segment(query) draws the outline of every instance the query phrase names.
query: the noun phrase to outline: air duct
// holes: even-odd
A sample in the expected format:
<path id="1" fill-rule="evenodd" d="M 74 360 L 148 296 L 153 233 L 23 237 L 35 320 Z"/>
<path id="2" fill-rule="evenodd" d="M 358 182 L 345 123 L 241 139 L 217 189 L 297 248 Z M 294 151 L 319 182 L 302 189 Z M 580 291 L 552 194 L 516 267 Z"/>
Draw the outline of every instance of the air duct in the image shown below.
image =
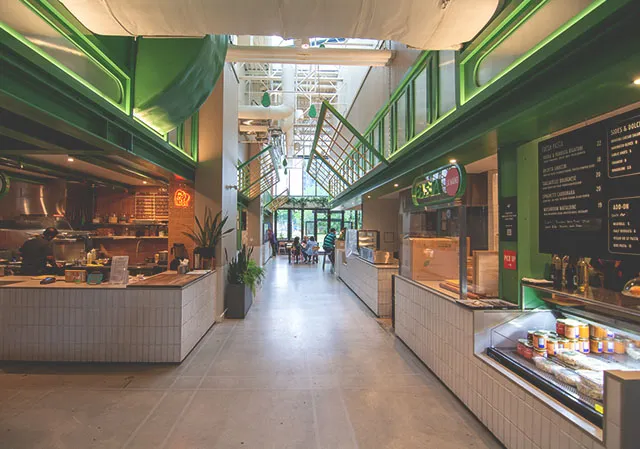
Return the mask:
<path id="1" fill-rule="evenodd" d="M 279 36 L 291 38 L 306 38 L 316 36 L 333 36 L 398 41 L 416 48 L 436 50 L 455 48 L 471 39 L 483 29 L 495 12 L 501 0 L 351 0 L 238 0 L 231 2 L 227 0 L 99 0 L 61 0 L 73 15 L 94 33 L 106 35 L 184 37 L 211 34 Z"/>
<path id="2" fill-rule="evenodd" d="M 279 120 L 287 118 L 293 114 L 294 110 L 291 106 L 280 104 L 282 105 L 268 107 L 258 106 L 238 106 L 238 118 L 241 120 L 246 120 L 250 119 L 257 120 Z"/>

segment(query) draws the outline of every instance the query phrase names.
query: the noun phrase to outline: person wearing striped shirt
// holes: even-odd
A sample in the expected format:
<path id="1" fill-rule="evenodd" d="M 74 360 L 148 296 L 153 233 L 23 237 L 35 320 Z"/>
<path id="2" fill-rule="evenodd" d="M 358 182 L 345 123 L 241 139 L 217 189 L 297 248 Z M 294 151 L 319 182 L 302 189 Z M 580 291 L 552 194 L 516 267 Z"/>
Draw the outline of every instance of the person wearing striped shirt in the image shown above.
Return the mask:
<path id="1" fill-rule="evenodd" d="M 336 230 L 332 227 L 329 232 L 325 237 L 323 243 L 323 250 L 327 253 L 332 264 L 334 264 L 334 255 L 336 236 Z"/>

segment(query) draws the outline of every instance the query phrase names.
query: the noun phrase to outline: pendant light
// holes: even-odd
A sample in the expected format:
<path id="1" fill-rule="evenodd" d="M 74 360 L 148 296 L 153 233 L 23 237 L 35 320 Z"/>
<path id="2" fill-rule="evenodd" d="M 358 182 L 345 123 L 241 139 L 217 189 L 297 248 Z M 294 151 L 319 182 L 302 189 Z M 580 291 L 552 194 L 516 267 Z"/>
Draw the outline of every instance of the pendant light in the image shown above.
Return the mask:
<path id="1" fill-rule="evenodd" d="M 261 104 L 265 107 L 269 107 L 271 104 L 271 100 L 268 91 L 265 91 L 262 97 Z"/>
<path id="2" fill-rule="evenodd" d="M 317 116 L 317 111 L 315 105 L 312 104 L 310 107 L 309 112 L 308 114 L 310 118 L 316 118 Z"/>

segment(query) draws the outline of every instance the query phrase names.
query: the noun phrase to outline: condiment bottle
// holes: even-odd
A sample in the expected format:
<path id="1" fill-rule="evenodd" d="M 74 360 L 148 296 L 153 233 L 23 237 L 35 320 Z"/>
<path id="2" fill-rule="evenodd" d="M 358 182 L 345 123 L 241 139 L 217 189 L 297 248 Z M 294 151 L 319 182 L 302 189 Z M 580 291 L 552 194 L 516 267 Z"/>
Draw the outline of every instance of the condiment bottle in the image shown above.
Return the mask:
<path id="1" fill-rule="evenodd" d="M 584 258 L 579 258 L 577 265 L 577 287 L 579 292 L 584 292 L 589 285 L 589 274 L 588 265 Z"/>
<path id="2" fill-rule="evenodd" d="M 557 254 L 555 254 L 552 259 L 552 276 L 553 286 L 555 290 L 561 290 L 563 282 L 563 267 L 562 258 Z"/>
<path id="3" fill-rule="evenodd" d="M 565 269 L 566 286 L 567 290 L 572 291 L 576 290 L 577 279 L 577 275 L 576 268 L 575 259 L 571 257 L 568 261 L 567 265 Z"/>

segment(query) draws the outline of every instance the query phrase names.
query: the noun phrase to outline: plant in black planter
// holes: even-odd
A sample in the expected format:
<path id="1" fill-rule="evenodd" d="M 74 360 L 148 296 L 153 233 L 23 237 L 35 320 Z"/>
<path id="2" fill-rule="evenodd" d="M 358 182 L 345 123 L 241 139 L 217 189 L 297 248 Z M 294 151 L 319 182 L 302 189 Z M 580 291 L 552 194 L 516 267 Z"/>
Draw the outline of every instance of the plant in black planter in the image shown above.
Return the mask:
<path id="1" fill-rule="evenodd" d="M 265 275 L 265 270 L 250 258 L 253 252 L 253 248 L 248 249 L 244 244 L 242 248 L 234 258 L 229 262 L 227 253 L 225 249 L 225 256 L 229 264 L 228 273 L 228 285 L 226 291 L 225 298 L 226 318 L 244 318 L 252 304 L 257 288 L 263 282 Z"/>
<path id="2" fill-rule="evenodd" d="M 199 254 L 203 262 L 202 268 L 209 269 L 215 268 L 215 249 L 223 236 L 233 231 L 233 229 L 223 230 L 228 219 L 228 215 L 221 219 L 221 210 L 213 218 L 211 208 L 205 208 L 204 223 L 201 223 L 197 216 L 195 217 L 196 227 L 193 232 L 183 232 L 183 234 L 195 243 L 196 247 L 193 254 Z"/>

